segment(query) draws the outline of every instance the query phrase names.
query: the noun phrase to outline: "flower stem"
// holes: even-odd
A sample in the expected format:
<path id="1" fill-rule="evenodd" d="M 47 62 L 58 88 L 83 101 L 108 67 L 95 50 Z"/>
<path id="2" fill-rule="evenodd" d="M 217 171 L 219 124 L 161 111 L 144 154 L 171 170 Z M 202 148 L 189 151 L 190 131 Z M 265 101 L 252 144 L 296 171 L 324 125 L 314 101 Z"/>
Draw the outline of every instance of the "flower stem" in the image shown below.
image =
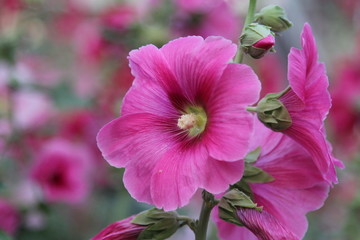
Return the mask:
<path id="1" fill-rule="evenodd" d="M 207 230 L 210 214 L 212 210 L 218 203 L 218 201 L 214 199 L 213 195 L 204 190 L 202 194 L 203 196 L 203 202 L 201 211 L 197 226 L 195 233 L 195 239 L 198 240 L 206 240 Z"/>
<path id="2" fill-rule="evenodd" d="M 240 36 L 244 33 L 245 28 L 251 23 L 253 22 L 254 17 L 255 13 L 256 3 L 257 0 L 250 0 L 247 14 L 244 25 L 242 31 L 241 35 Z M 239 41 L 237 54 L 234 61 L 236 63 L 242 63 L 244 55 L 244 53 L 241 48 L 241 44 L 240 41 Z"/>

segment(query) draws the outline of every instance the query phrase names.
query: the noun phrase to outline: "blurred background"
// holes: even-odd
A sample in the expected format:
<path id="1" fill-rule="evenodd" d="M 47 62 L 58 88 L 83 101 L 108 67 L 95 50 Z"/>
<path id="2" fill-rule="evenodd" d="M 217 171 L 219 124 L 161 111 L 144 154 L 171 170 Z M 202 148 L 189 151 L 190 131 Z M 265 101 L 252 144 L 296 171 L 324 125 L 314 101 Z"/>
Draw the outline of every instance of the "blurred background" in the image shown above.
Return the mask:
<path id="1" fill-rule="evenodd" d="M 136 202 L 128 194 L 122 183 L 123 170 L 110 167 L 102 157 L 96 145 L 96 134 L 103 125 L 119 115 L 122 99 L 133 79 L 128 66 L 127 56 L 130 50 L 151 43 L 159 47 L 170 40 L 181 36 L 198 35 L 205 37 L 212 35 L 220 35 L 237 42 L 247 10 L 248 0 L 39 0 L 0 0 L 0 239 L 37 240 L 70 240 L 89 239 L 110 223 L 130 216 L 150 207 Z M 282 90 L 286 85 L 287 57 L 290 47 L 300 47 L 300 32 L 304 23 L 308 22 L 312 25 L 320 53 L 320 58 L 327 66 L 333 103 L 327 122 L 328 137 L 333 145 L 335 156 L 345 162 L 347 169 L 338 172 L 341 183 L 333 188 L 323 208 L 309 215 L 309 230 L 305 238 L 309 240 L 360 240 L 360 14 L 360 0 L 355 0 L 258 0 L 258 9 L 269 4 L 278 4 L 285 9 L 294 26 L 276 38 L 275 52 L 255 61 L 246 56 L 245 62 L 254 68 L 263 84 L 262 94 Z M 192 204 L 179 211 L 197 218 L 201 197 L 195 196 Z M 184 229 L 170 239 L 193 239 L 192 233 Z M 216 228 L 211 227 L 209 239 L 216 240 Z"/>

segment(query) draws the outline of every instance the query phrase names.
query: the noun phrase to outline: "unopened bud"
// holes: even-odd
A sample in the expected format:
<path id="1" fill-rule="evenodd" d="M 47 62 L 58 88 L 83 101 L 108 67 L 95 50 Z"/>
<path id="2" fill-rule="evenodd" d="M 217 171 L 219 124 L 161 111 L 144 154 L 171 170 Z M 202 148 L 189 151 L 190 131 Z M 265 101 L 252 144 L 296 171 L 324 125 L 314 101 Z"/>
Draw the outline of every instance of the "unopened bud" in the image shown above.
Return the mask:
<path id="1" fill-rule="evenodd" d="M 257 115 L 259 120 L 267 127 L 275 131 L 282 131 L 288 129 L 292 124 L 292 120 L 290 114 L 286 108 L 279 99 L 282 95 L 286 93 L 287 90 L 279 93 L 273 93 L 267 94 L 264 98 L 260 100 L 256 108 Z"/>
<path id="2" fill-rule="evenodd" d="M 273 5 L 269 5 L 271 6 L 264 7 L 260 12 L 255 15 L 255 22 L 271 27 L 271 30 L 275 32 L 281 32 L 287 29 L 292 26 L 292 22 L 288 19 L 284 10 L 284 9 L 279 6 Z"/>
<path id="3" fill-rule="evenodd" d="M 241 35 L 240 40 L 243 51 L 251 56 L 256 59 L 263 57 L 265 53 L 272 49 L 275 43 L 275 39 L 269 27 L 257 23 L 253 23 L 248 25 L 245 29 L 244 33 Z"/>

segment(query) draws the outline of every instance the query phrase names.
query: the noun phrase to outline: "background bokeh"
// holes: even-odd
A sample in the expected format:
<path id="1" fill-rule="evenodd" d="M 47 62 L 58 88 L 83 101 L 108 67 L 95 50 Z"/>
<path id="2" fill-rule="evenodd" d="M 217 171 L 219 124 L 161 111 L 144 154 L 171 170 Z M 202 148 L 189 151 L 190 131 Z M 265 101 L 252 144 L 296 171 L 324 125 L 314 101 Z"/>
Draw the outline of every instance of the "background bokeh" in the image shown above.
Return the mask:
<path id="1" fill-rule="evenodd" d="M 122 183 L 123 170 L 110 167 L 102 157 L 96 145 L 96 134 L 103 125 L 119 115 L 122 99 L 133 80 L 127 61 L 128 51 L 150 43 L 160 46 L 174 38 L 190 35 L 220 35 L 236 42 L 241 31 L 248 4 L 245 0 L 48 0 L 0 0 L 0 239 L 39 240 L 89 239 L 110 223 L 125 218 L 150 207 L 136 202 L 127 192 Z M 335 156 L 345 162 L 346 170 L 338 171 L 340 183 L 333 187 L 329 198 L 322 209 L 309 214 L 309 230 L 305 238 L 309 240 L 360 240 L 360 18 L 360 0 L 354 0 L 258 0 L 258 9 L 272 3 L 278 4 L 285 9 L 294 26 L 276 38 L 276 52 L 255 61 L 247 57 L 244 61 L 255 69 L 263 85 L 262 94 L 282 90 L 286 83 L 287 55 L 291 47 L 300 47 L 300 30 L 305 22 L 311 23 L 317 41 L 321 61 L 326 63 L 333 103 L 327 122 L 328 136 L 333 145 Z M 190 205 L 179 211 L 197 218 L 200 209 L 200 196 L 196 195 Z M 183 229 L 170 239 L 193 239 L 192 233 Z M 210 227 L 210 239 L 217 239 L 215 227 Z"/>

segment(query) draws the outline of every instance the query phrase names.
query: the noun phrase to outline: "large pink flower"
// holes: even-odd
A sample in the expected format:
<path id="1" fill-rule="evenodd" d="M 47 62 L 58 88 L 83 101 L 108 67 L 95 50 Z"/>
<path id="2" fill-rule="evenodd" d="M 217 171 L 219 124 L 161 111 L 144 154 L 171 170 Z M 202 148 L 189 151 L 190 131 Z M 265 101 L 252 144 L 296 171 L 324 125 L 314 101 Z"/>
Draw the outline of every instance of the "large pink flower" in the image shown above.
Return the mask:
<path id="1" fill-rule="evenodd" d="M 256 76 L 248 66 L 238 64 L 228 63 L 236 51 L 236 46 L 228 40 L 218 37 L 203 38 L 194 36 L 174 40 L 159 49 L 152 45 L 148 45 L 130 53 L 130 65 L 135 79 L 132 87 L 125 97 L 121 117 L 112 121 L 102 128 L 97 137 L 98 145 L 105 159 L 114 167 L 125 167 L 124 183 L 131 195 L 137 200 L 153 204 L 157 207 L 171 210 L 185 205 L 198 188 L 203 188 L 212 193 L 219 193 L 227 189 L 228 185 L 240 180 L 243 170 L 243 162 L 239 161 L 247 151 L 252 122 L 251 117 L 244 108 L 258 99 L 260 84 Z"/>
<path id="2" fill-rule="evenodd" d="M 90 167 L 88 163 L 90 155 L 83 147 L 74 145 L 64 140 L 59 139 L 55 139 L 48 142 L 43 148 L 39 154 L 38 158 L 33 167 L 31 172 L 31 176 L 34 181 L 41 186 L 46 200 L 52 202 L 59 202 L 76 203 L 84 200 L 87 195 L 89 187 L 89 182 L 88 175 Z"/>
<path id="3" fill-rule="evenodd" d="M 337 183 L 337 178 L 334 165 L 342 166 L 341 162 L 333 157 L 331 153 L 332 150 L 330 144 L 327 142 L 324 127 L 324 121 L 328 113 L 331 106 L 331 100 L 330 95 L 327 89 L 329 84 L 324 64 L 318 62 L 318 55 L 316 45 L 310 26 L 306 23 L 301 36 L 302 44 L 302 49 L 291 49 L 288 59 L 288 77 L 291 89 L 285 94 L 279 98 L 290 114 L 292 122 L 291 126 L 283 132 L 302 145 L 311 155 L 316 166 L 322 174 L 325 179 L 329 182 Z"/>
<path id="4" fill-rule="evenodd" d="M 305 214 L 322 206 L 328 195 L 329 186 L 317 169 L 310 154 L 299 144 L 287 136 L 281 133 L 274 132 L 264 126 L 256 119 L 254 126 L 255 131 L 249 148 L 253 150 L 260 146 L 261 152 L 254 166 L 261 169 L 272 176 L 275 180 L 265 183 L 248 183 L 254 196 L 254 201 L 260 206 L 264 206 L 262 215 L 252 211 L 240 211 L 238 215 L 249 229 L 226 222 L 215 217 L 219 230 L 219 236 L 225 240 L 232 240 L 239 239 L 240 236 L 247 240 L 256 240 L 257 238 L 253 233 L 263 237 L 262 239 L 301 239 L 304 235 L 307 229 L 307 220 Z M 289 236 L 286 238 L 278 238 L 275 236 Z"/>
<path id="5" fill-rule="evenodd" d="M 120 221 L 115 222 L 111 224 L 105 228 L 99 233 L 90 240 L 136 240 L 140 234 L 147 226 L 139 225 L 131 223 L 131 222 L 134 217 L 134 216 L 127 218 Z"/>

